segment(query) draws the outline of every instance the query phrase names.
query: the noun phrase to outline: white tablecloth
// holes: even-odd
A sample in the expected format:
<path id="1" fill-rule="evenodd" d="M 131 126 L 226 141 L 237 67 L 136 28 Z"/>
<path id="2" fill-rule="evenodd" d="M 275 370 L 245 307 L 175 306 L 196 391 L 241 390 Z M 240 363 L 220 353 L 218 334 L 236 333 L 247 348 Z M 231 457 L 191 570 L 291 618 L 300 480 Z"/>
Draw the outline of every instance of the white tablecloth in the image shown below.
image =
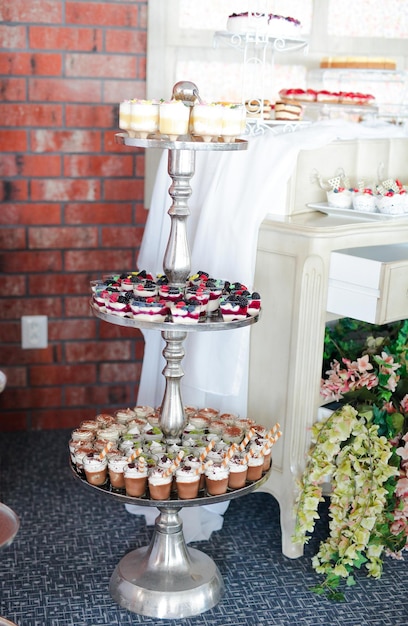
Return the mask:
<path id="1" fill-rule="evenodd" d="M 243 282 L 251 289 L 255 289 L 254 278 L 258 232 L 261 223 L 268 213 L 279 213 L 285 204 L 286 185 L 294 169 L 299 151 L 318 148 L 338 139 L 368 138 L 406 136 L 406 130 L 384 123 L 357 124 L 339 120 L 330 120 L 312 124 L 295 132 L 277 134 L 269 133 L 250 138 L 247 151 L 228 152 L 196 151 L 196 172 L 191 182 L 193 192 L 189 204 L 191 214 L 187 222 L 191 254 L 191 273 L 200 270 L 208 271 L 214 277 Z M 186 404 L 197 406 L 210 406 L 245 416 L 247 404 L 249 338 L 250 328 L 224 332 L 190 333 L 185 343 L 186 355 L 182 363 L 185 374 L 182 380 L 183 400 Z M 172 202 L 167 190 L 172 182 L 167 172 L 167 151 L 163 152 L 159 167 L 144 236 L 138 260 L 138 268 L 161 273 L 171 220 L 166 213 Z M 161 405 L 164 388 L 164 379 L 161 373 L 165 364 L 162 354 L 163 344 L 160 333 L 153 331 L 145 331 L 146 346 L 138 400 L 138 404 Z"/>

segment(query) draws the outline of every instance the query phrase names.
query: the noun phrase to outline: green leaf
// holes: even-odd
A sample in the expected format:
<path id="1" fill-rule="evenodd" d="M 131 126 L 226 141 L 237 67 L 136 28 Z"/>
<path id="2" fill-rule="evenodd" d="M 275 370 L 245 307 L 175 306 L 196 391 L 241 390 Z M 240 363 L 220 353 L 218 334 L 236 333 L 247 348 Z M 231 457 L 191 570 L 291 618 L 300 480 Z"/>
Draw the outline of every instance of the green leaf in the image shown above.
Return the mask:
<path id="1" fill-rule="evenodd" d="M 367 558 L 364 556 L 362 552 L 357 552 L 357 557 L 353 562 L 353 566 L 359 569 L 361 566 L 362 565 L 367 562 Z"/>
<path id="2" fill-rule="evenodd" d="M 386 420 L 389 427 L 393 432 L 393 434 L 396 434 L 402 432 L 403 427 L 404 423 L 404 416 L 400 413 L 394 413 L 390 414 L 387 414 Z"/>
<path id="3" fill-rule="evenodd" d="M 346 583 L 348 587 L 354 586 L 356 583 L 355 579 L 354 578 L 351 574 L 347 579 Z"/>

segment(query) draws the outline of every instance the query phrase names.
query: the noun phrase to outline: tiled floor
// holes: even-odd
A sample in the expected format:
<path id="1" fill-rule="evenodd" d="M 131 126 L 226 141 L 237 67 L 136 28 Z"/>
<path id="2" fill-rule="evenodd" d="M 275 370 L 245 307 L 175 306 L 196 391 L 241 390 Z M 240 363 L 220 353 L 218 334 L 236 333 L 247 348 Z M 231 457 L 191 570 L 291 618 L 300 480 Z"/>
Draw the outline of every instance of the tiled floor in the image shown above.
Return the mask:
<path id="1" fill-rule="evenodd" d="M 12 545 L 0 551 L 0 615 L 22 626 L 107 626 L 141 624 L 152 626 L 402 626 L 408 625 L 407 561 L 386 560 L 384 575 L 378 582 L 361 575 L 356 586 L 347 591 L 347 602 L 334 604 L 307 591 L 318 580 L 310 565 L 310 557 L 317 545 L 319 530 L 307 548 L 305 557 L 292 561 L 280 553 L 279 509 L 276 500 L 268 494 L 256 492 L 231 502 L 226 514 L 223 529 L 213 534 L 209 541 L 192 544 L 212 557 L 217 563 L 226 583 L 226 593 L 216 607 L 196 617 L 172 620 L 143 617 L 120 608 L 111 598 L 108 591 L 109 578 L 116 564 L 127 551 L 149 544 L 152 528 L 146 526 L 144 517 L 127 513 L 123 505 L 84 488 L 72 477 L 67 460 L 68 431 L 48 431 L 28 433 L 0 433 L 1 472 L 0 483 L 0 500 L 14 509 L 21 518 L 21 527 Z"/>

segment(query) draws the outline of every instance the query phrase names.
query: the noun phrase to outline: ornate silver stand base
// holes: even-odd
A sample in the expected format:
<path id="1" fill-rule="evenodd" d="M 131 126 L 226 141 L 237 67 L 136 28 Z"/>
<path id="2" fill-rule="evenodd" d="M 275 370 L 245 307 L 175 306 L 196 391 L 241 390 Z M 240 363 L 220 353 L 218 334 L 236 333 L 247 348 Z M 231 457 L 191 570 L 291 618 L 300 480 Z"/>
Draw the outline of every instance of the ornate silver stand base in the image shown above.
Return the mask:
<path id="1" fill-rule="evenodd" d="M 168 509 L 160 508 L 160 514 L 156 520 L 155 529 L 150 546 L 141 548 L 131 552 L 121 559 L 112 575 L 110 582 L 110 594 L 117 603 L 128 610 L 142 615 L 159 618 L 183 618 L 199 614 L 215 606 L 224 593 L 224 582 L 216 565 L 210 557 L 198 550 L 186 546 L 182 529 L 182 522 L 178 514 L 181 507 Z"/>

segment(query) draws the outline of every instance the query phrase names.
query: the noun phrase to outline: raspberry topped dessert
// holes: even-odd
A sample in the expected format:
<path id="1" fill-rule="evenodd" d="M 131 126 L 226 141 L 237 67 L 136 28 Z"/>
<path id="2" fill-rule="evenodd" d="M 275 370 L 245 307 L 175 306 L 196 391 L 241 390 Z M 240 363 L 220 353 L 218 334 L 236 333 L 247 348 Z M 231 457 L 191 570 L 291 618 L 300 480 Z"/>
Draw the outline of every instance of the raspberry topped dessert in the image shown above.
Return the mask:
<path id="1" fill-rule="evenodd" d="M 232 282 L 211 277 L 209 273 L 201 270 L 189 276 L 184 286 L 171 284 L 165 275 L 157 275 L 154 280 L 152 273 L 142 270 L 109 275 L 97 280 L 90 280 L 92 294 L 91 303 L 95 311 L 126 317 L 142 322 L 191 323 L 199 321 L 231 321 L 256 316 L 260 313 L 261 305 L 260 293 L 249 291 L 247 286 L 239 281 Z"/>

